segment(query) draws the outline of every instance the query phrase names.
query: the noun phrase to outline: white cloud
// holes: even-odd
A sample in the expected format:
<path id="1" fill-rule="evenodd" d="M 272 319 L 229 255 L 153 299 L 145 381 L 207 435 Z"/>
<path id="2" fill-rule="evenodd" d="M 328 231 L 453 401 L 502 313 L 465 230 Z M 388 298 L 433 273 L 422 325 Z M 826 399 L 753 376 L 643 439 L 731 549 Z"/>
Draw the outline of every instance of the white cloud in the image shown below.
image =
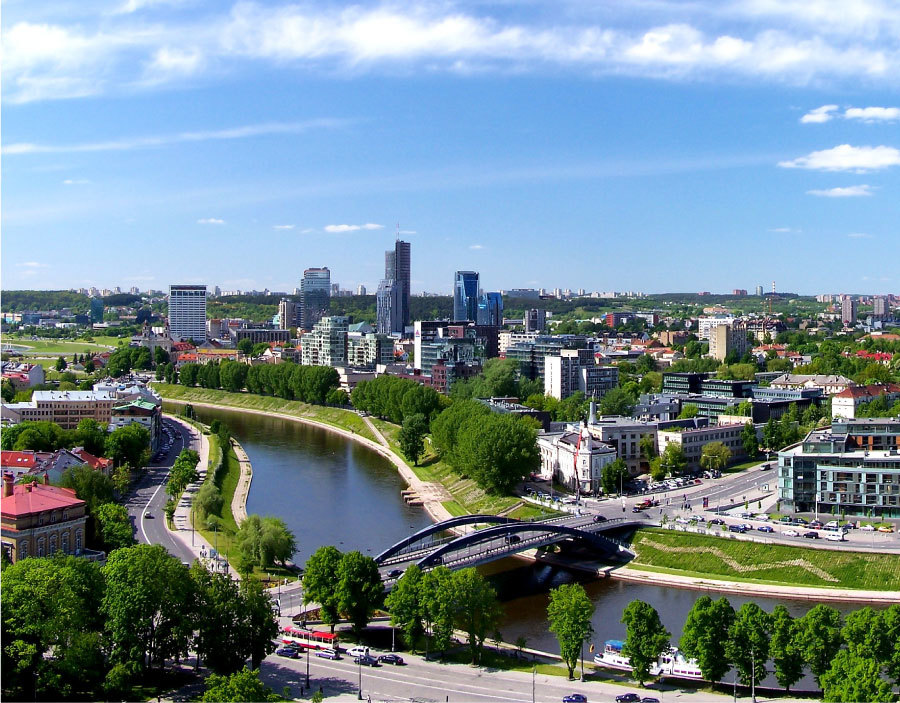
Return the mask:
<path id="1" fill-rule="evenodd" d="M 16 264 L 18 267 L 30 269 L 45 268 L 49 267 L 49 264 L 39 262 L 35 261 L 29 261 L 25 262 L 21 262 Z"/>
<path id="2" fill-rule="evenodd" d="M 847 119 L 855 119 L 870 123 L 895 121 L 900 119 L 900 108 L 896 107 L 867 107 L 863 108 L 848 108 L 843 115 Z"/>
<path id="3" fill-rule="evenodd" d="M 301 133 L 313 129 L 338 127 L 347 124 L 347 120 L 337 120 L 324 118 L 290 123 L 267 123 L 216 130 L 196 131 L 162 135 L 127 138 L 113 141 L 62 145 L 54 145 L 27 143 L 15 143 L 4 146 L 1 153 L 5 155 L 13 155 L 43 153 L 66 153 L 118 151 L 166 146 L 172 144 L 249 138 L 277 134 Z"/>
<path id="4" fill-rule="evenodd" d="M 484 246 L 480 244 L 474 244 L 469 246 L 470 251 L 471 250 L 480 250 L 484 249 Z"/>
<path id="5" fill-rule="evenodd" d="M 196 220 L 198 224 L 207 225 L 222 225 L 226 223 L 223 219 L 215 218 L 204 218 Z"/>
<path id="6" fill-rule="evenodd" d="M 800 123 L 824 123 L 829 121 L 834 117 L 833 113 L 838 110 L 839 106 L 832 104 L 828 104 L 812 110 L 807 113 L 800 118 Z"/>
<path id="7" fill-rule="evenodd" d="M 802 230 L 789 227 L 777 227 L 775 228 L 771 228 L 767 231 L 774 233 L 800 233 Z"/>
<path id="8" fill-rule="evenodd" d="M 369 223 L 360 225 L 350 224 L 326 225 L 324 228 L 325 231 L 331 233 L 339 233 L 363 230 L 379 230 L 384 228 L 384 225 Z"/>
<path id="9" fill-rule="evenodd" d="M 88 184 L 92 181 L 85 179 L 65 179 L 62 183 L 65 185 L 83 185 Z"/>
<path id="10" fill-rule="evenodd" d="M 873 195 L 872 188 L 870 185 L 863 184 L 861 185 L 842 187 L 836 187 L 828 189 L 816 189 L 807 191 L 807 194 L 822 197 L 836 198 L 849 197 L 856 197 L 869 196 Z"/>
<path id="11" fill-rule="evenodd" d="M 293 230 L 296 226 L 292 224 L 286 224 L 284 225 L 273 225 L 273 229 L 278 230 Z"/>
<path id="12" fill-rule="evenodd" d="M 147 64 L 144 71 L 144 80 L 151 83 L 166 82 L 174 79 L 188 77 L 198 73 L 204 67 L 204 58 L 201 52 L 196 48 L 183 49 L 165 46 L 155 52 L 153 57 Z"/>
<path id="13" fill-rule="evenodd" d="M 859 239 L 868 238 L 872 238 L 872 235 L 867 233 L 853 232 L 855 233 L 849 233 L 847 236 L 851 238 Z"/>
<path id="14" fill-rule="evenodd" d="M 404 235 L 411 235 L 416 234 L 418 233 L 414 230 L 400 230 L 397 234 Z"/>
<path id="15" fill-rule="evenodd" d="M 883 145 L 875 147 L 865 146 L 859 147 L 843 144 L 830 149 L 811 152 L 809 155 L 788 161 L 779 162 L 778 166 L 785 168 L 801 168 L 810 170 L 833 171 L 850 171 L 858 173 L 887 168 L 893 166 L 900 165 L 900 150 Z"/>

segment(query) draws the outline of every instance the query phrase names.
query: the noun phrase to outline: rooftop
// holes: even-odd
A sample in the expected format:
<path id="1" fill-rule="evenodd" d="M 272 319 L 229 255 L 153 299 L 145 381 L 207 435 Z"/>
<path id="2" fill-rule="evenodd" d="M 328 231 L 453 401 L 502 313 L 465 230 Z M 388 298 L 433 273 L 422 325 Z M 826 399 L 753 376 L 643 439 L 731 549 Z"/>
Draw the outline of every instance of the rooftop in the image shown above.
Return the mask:
<path id="1" fill-rule="evenodd" d="M 74 489 L 70 489 L 37 483 L 13 485 L 13 495 L 5 496 L 0 501 L 0 510 L 4 517 L 11 517 L 15 518 L 52 510 L 69 508 L 84 505 L 84 501 L 77 498 Z"/>

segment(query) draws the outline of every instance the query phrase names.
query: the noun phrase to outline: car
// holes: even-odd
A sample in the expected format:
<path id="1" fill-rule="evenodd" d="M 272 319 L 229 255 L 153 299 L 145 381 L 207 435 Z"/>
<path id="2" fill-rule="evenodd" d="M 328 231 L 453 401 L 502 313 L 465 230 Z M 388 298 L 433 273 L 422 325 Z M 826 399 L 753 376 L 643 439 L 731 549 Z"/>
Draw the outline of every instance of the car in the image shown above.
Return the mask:
<path id="1" fill-rule="evenodd" d="M 751 531 L 754 529 L 752 524 L 746 523 L 742 523 L 741 525 L 744 529 L 746 531 Z"/>
<path id="2" fill-rule="evenodd" d="M 404 659 L 398 655 L 393 653 L 389 653 L 378 657 L 378 661 L 382 663 L 386 663 L 394 665 L 404 665 Z"/>
<path id="3" fill-rule="evenodd" d="M 768 521 L 769 517 L 769 515 L 765 513 L 761 513 L 754 515 L 752 519 L 759 521 Z"/>
<path id="4" fill-rule="evenodd" d="M 877 531 L 884 533 L 893 533 L 894 529 L 893 526 L 887 525 L 883 525 L 879 527 L 878 526 Z"/>
<path id="5" fill-rule="evenodd" d="M 794 520 L 789 516 L 782 516 L 779 520 L 779 522 L 787 524 L 788 523 L 790 523 Z"/>
<path id="6" fill-rule="evenodd" d="M 587 697 L 583 694 L 578 693 L 574 693 L 565 696 L 561 699 L 563 703 L 587 703 Z"/>
<path id="7" fill-rule="evenodd" d="M 642 508 L 636 505 L 632 509 L 632 513 L 640 513 L 642 512 Z"/>
<path id="8" fill-rule="evenodd" d="M 617 703 L 640 703 L 641 697 L 637 694 L 629 692 L 629 693 L 622 694 L 618 695 L 615 699 Z"/>
<path id="9" fill-rule="evenodd" d="M 369 655 L 362 655 L 354 658 L 353 663 L 364 666 L 376 667 L 380 666 L 378 659 L 373 656 Z"/>
<path id="10" fill-rule="evenodd" d="M 809 524 L 809 528 L 816 530 L 823 529 L 824 525 L 821 521 L 815 520 Z"/>
<path id="11" fill-rule="evenodd" d="M 807 520 L 801 517 L 798 517 L 793 520 L 793 524 L 800 525 L 805 525 L 809 524 Z"/>
<path id="12" fill-rule="evenodd" d="M 399 569 L 392 569 L 387 573 L 388 578 L 398 578 L 403 574 L 403 570 Z"/>
<path id="13" fill-rule="evenodd" d="M 675 522 L 681 524 L 689 524 L 690 520 L 684 516 L 680 516 L 676 518 Z"/>
<path id="14" fill-rule="evenodd" d="M 770 526 L 768 525 L 758 526 L 757 531 L 758 531 L 766 533 L 770 533 L 774 532 L 774 529 Z"/>
<path id="15" fill-rule="evenodd" d="M 724 519 L 718 518 L 714 518 L 710 519 L 708 524 L 713 525 L 724 525 L 725 523 Z"/>
<path id="16" fill-rule="evenodd" d="M 731 532 L 742 533 L 746 532 L 746 528 L 742 525 L 732 524 L 734 525 L 729 525 L 728 530 Z"/>
<path id="17" fill-rule="evenodd" d="M 644 697 L 641 699 L 641 703 L 660 703 L 660 699 L 653 697 Z"/>
<path id="18" fill-rule="evenodd" d="M 781 533 L 783 536 L 794 537 L 798 536 L 799 533 L 796 530 L 790 529 L 786 530 L 783 530 Z"/>
<path id="19" fill-rule="evenodd" d="M 598 514 L 593 517 L 593 522 L 596 523 L 606 522 L 608 519 L 607 517 Z"/>
<path id="20" fill-rule="evenodd" d="M 772 467 L 773 466 L 769 463 L 763 463 L 760 468 L 761 471 L 766 471 L 771 469 Z"/>
<path id="21" fill-rule="evenodd" d="M 144 514 L 145 519 L 153 519 L 154 517 L 152 513 L 148 511 Z"/>
<path id="22" fill-rule="evenodd" d="M 300 657 L 300 653 L 297 649 L 289 647 L 283 647 L 276 650 L 276 655 L 282 657 L 296 659 Z"/>
<path id="23" fill-rule="evenodd" d="M 347 655 L 351 657 L 356 657 L 365 656 L 369 654 L 369 648 L 361 646 L 354 646 L 346 651 Z"/>
<path id="24" fill-rule="evenodd" d="M 704 523 L 706 522 L 706 518 L 704 516 L 700 515 L 693 518 L 699 523 Z"/>
<path id="25" fill-rule="evenodd" d="M 863 531 L 873 531 L 875 530 L 874 526 L 873 526 L 869 524 L 865 524 L 867 525 L 862 525 L 859 529 Z"/>
<path id="26" fill-rule="evenodd" d="M 839 524 L 837 520 L 832 520 L 826 523 L 825 523 L 824 527 L 827 529 L 838 528 Z"/>
<path id="27" fill-rule="evenodd" d="M 829 532 L 825 537 L 826 540 L 831 541 L 841 542 L 846 541 L 845 534 L 842 532 Z"/>
<path id="28" fill-rule="evenodd" d="M 329 648 L 316 651 L 315 656 L 327 659 L 337 660 L 341 658 L 340 654 L 335 650 Z"/>
<path id="29" fill-rule="evenodd" d="M 515 544 L 521 542 L 521 537 L 518 535 L 506 535 L 505 540 L 506 544 Z"/>
<path id="30" fill-rule="evenodd" d="M 819 539 L 820 537 L 819 533 L 814 530 L 802 534 L 804 538 L 813 539 Z"/>

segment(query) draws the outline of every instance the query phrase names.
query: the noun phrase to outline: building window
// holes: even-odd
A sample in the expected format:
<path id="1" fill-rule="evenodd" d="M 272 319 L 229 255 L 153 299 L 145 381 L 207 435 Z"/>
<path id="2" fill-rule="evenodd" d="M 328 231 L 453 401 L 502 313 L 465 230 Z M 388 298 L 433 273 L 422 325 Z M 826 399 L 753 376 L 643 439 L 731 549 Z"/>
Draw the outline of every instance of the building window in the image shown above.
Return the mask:
<path id="1" fill-rule="evenodd" d="M 76 553 L 80 553 L 82 549 L 82 530 L 77 530 L 75 537 L 75 547 Z"/>
<path id="2" fill-rule="evenodd" d="M 43 537 L 38 539 L 37 552 L 37 557 L 43 557 L 45 553 L 45 542 Z"/>
<path id="3" fill-rule="evenodd" d="M 63 553 L 68 554 L 70 553 L 69 546 L 69 533 L 65 532 L 62 536 L 61 541 L 61 548 Z"/>
<path id="4" fill-rule="evenodd" d="M 68 515 L 69 517 L 68 510 L 64 510 L 63 513 L 63 519 L 64 521 L 68 520 Z"/>
<path id="5" fill-rule="evenodd" d="M 24 559 L 28 557 L 28 540 L 24 540 L 20 543 L 19 554 L 19 558 Z"/>
<path id="6" fill-rule="evenodd" d="M 49 539 L 49 555 L 53 556 L 56 552 L 58 543 L 57 535 L 52 535 Z"/>

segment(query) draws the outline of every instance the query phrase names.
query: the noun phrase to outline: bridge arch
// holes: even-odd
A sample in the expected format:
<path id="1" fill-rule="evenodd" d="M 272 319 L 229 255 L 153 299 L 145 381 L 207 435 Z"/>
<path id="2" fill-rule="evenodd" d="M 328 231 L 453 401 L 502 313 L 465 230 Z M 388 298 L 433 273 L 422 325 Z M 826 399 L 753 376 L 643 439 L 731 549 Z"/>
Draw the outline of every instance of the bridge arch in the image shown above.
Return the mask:
<path id="1" fill-rule="evenodd" d="M 387 560 L 401 553 L 408 548 L 430 536 L 456 527 L 473 524 L 494 524 L 492 525 L 515 523 L 521 522 L 513 518 L 481 514 L 473 514 L 454 517 L 444 521 L 430 525 L 399 541 L 379 554 L 375 558 L 376 563 L 380 565 Z"/>

